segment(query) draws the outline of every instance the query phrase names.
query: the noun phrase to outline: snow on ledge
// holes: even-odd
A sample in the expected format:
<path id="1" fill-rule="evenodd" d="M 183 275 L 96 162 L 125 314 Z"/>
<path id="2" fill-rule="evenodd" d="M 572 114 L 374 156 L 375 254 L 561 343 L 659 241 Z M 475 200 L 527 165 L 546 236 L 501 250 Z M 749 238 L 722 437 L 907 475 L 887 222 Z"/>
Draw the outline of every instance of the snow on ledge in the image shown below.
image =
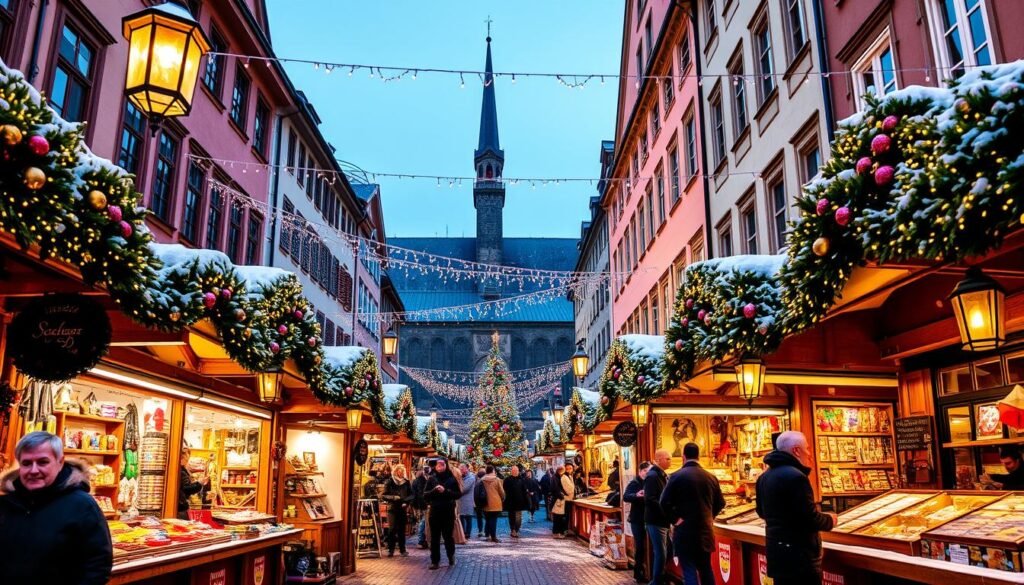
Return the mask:
<path id="1" fill-rule="evenodd" d="M 628 350 L 640 357 L 655 361 L 663 359 L 665 348 L 664 346 L 665 342 L 664 336 L 660 335 L 651 335 L 631 334 L 618 337 L 621 342 L 625 344 Z"/>
<path id="2" fill-rule="evenodd" d="M 382 391 L 384 398 L 385 404 L 389 404 L 397 402 L 405 391 L 410 388 L 404 384 L 382 384 Z"/>
<path id="3" fill-rule="evenodd" d="M 774 255 L 742 255 L 706 260 L 692 264 L 687 270 L 696 270 L 702 268 L 724 272 L 748 272 L 768 277 L 777 275 L 787 260 L 787 256 L 782 254 Z"/>
<path id="4" fill-rule="evenodd" d="M 587 404 L 591 406 L 596 406 L 600 404 L 600 394 L 599 392 L 580 387 L 575 387 L 575 389 L 579 394 L 581 399 Z"/>
<path id="5" fill-rule="evenodd" d="M 325 362 L 337 369 L 347 369 L 351 367 L 365 355 L 369 350 L 368 348 L 355 346 L 323 346 Z"/>

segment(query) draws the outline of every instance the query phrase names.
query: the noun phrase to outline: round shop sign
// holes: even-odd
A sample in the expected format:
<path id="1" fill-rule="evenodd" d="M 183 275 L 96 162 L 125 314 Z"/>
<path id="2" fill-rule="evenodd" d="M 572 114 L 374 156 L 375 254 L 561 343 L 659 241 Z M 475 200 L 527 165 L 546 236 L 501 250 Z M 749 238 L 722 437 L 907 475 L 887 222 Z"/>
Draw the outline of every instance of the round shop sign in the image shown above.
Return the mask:
<path id="1" fill-rule="evenodd" d="M 365 464 L 368 459 L 368 445 L 365 440 L 361 439 L 354 445 L 353 455 L 354 461 L 361 466 Z"/>
<path id="2" fill-rule="evenodd" d="M 636 443 L 638 432 L 637 426 L 632 421 L 624 421 L 617 425 L 613 431 L 613 439 L 616 444 L 622 447 L 631 447 Z"/>
<path id="3" fill-rule="evenodd" d="M 69 380 L 94 367 L 108 351 L 111 338 L 111 325 L 105 309 L 97 302 L 79 294 L 52 294 L 31 301 L 13 319 L 8 329 L 9 339 L 7 345 L 17 368 L 33 379 L 49 382 L 60 382 Z"/>

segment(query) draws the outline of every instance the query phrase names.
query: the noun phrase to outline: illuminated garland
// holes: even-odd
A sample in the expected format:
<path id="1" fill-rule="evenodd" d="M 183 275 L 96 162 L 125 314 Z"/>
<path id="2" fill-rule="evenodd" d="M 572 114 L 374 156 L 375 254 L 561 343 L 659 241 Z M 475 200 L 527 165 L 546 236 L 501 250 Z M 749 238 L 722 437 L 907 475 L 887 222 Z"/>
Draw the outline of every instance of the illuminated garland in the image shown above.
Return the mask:
<path id="1" fill-rule="evenodd" d="M 644 403 L 661 394 L 662 367 L 661 363 L 664 351 L 664 342 L 662 336 L 642 335 L 625 335 L 614 340 L 609 349 L 608 356 L 599 382 L 600 406 L 609 413 L 614 410 L 616 398 L 622 398 L 631 403 Z"/>
<path id="2" fill-rule="evenodd" d="M 403 384 L 384 384 L 380 394 L 375 393 L 370 396 L 369 403 L 374 418 L 388 433 L 399 433 L 404 432 L 410 439 L 415 440 L 417 436 L 416 421 L 416 409 L 411 389 Z"/>

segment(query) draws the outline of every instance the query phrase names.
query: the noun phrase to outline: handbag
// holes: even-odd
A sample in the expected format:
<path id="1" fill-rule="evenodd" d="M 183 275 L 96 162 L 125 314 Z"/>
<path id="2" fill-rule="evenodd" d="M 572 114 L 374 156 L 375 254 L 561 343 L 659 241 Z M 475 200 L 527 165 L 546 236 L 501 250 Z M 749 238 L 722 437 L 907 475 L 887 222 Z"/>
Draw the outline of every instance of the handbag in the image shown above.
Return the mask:
<path id="1" fill-rule="evenodd" d="M 555 502 L 552 508 L 552 514 L 561 515 L 565 514 L 565 506 L 566 502 L 565 499 L 559 499 L 555 501 Z"/>

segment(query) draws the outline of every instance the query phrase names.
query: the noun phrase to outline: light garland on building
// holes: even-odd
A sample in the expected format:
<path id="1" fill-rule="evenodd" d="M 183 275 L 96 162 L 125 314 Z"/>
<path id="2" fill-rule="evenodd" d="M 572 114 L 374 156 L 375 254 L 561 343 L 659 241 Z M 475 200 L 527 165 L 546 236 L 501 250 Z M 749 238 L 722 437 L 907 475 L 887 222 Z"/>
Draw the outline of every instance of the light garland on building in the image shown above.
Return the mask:
<path id="1" fill-rule="evenodd" d="M 429 392 L 435 398 L 441 396 L 449 400 L 468 404 L 480 401 L 480 390 L 478 385 L 458 384 L 437 379 L 416 369 L 411 370 L 403 367 L 402 371 L 412 380 Z M 550 393 L 554 387 L 560 385 L 560 379 L 550 380 L 552 374 L 546 372 L 531 378 L 512 382 L 511 391 L 518 401 L 526 403 L 531 406 Z"/>

